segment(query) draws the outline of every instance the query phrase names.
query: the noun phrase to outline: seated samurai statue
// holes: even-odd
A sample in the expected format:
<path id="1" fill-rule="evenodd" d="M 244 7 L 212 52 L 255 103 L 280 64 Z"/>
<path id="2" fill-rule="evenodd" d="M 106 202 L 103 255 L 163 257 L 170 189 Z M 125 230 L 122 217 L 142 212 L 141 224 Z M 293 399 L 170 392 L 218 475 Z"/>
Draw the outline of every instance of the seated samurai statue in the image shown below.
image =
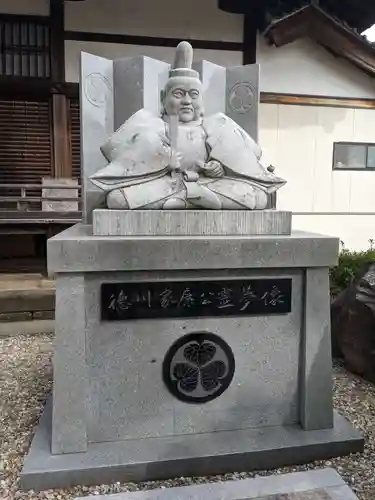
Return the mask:
<path id="1" fill-rule="evenodd" d="M 177 47 L 175 60 L 166 85 L 161 93 L 162 117 L 142 109 L 129 118 L 109 139 L 101 149 L 109 164 L 91 176 L 90 181 L 106 192 L 106 204 L 109 209 L 145 210 L 150 209 L 182 210 L 187 209 L 225 210 L 261 210 L 267 207 L 269 195 L 286 183 L 260 164 L 261 150 L 252 138 L 237 124 L 222 112 L 209 116 L 204 116 L 202 86 L 198 73 L 192 69 L 193 49 L 189 43 L 181 42 Z"/>

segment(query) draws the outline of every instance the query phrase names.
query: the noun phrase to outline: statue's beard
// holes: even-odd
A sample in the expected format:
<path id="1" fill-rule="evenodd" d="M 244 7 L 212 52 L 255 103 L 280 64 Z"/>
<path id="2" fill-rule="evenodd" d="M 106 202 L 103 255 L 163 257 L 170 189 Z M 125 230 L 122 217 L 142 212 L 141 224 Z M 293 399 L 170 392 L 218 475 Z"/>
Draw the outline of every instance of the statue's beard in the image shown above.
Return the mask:
<path id="1" fill-rule="evenodd" d="M 201 109 L 197 110 L 195 109 L 192 111 L 186 112 L 182 112 L 181 109 L 178 113 L 178 118 L 180 123 L 187 123 L 201 120 L 204 114 L 203 110 Z M 171 114 L 164 109 L 163 108 L 162 117 L 164 119 Z"/>
<path id="2" fill-rule="evenodd" d="M 197 113 L 193 110 L 185 110 L 181 109 L 179 113 L 179 121 L 185 123 L 196 120 L 197 118 Z"/>

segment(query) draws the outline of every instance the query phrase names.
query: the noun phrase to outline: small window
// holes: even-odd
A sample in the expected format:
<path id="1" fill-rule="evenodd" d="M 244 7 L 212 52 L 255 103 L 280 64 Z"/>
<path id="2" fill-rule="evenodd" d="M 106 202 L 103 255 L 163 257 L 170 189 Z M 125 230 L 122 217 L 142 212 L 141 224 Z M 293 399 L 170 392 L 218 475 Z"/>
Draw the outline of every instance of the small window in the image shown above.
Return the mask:
<path id="1" fill-rule="evenodd" d="M 48 20 L 31 16 L 21 17 L 23 16 L 0 15 L 0 76 L 30 77 L 41 78 L 49 78 L 50 74 L 50 33 L 48 24 Z"/>
<path id="2" fill-rule="evenodd" d="M 375 169 L 375 144 L 359 143 L 334 143 L 334 150 L 333 167 L 334 169 L 351 170 Z"/>

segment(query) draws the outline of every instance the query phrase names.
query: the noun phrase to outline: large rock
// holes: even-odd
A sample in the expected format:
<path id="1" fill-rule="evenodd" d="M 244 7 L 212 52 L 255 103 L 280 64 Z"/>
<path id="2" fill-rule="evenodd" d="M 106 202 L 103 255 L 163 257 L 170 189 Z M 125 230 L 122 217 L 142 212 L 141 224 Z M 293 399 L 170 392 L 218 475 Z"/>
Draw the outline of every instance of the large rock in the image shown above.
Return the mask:
<path id="1" fill-rule="evenodd" d="M 347 368 L 354 373 L 358 374 L 367 379 L 375 382 L 375 263 L 369 263 L 357 276 L 347 290 L 340 294 L 332 303 L 331 310 L 333 355 L 344 357 Z"/>

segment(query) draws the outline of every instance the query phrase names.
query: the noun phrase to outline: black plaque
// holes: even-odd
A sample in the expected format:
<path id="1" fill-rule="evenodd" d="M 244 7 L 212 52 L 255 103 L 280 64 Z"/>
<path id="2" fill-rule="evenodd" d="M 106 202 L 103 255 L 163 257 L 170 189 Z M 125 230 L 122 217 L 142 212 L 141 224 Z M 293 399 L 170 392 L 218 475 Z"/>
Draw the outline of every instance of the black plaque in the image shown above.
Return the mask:
<path id="1" fill-rule="evenodd" d="M 161 318 L 227 316 L 242 316 L 284 314 L 291 312 L 291 301 L 292 279 L 250 279 L 248 280 L 204 281 L 191 281 L 106 283 L 101 286 L 101 320 L 114 321 L 147 318 Z"/>
<path id="2" fill-rule="evenodd" d="M 206 403 L 220 396 L 229 386 L 232 381 L 235 370 L 235 360 L 231 348 L 220 336 L 207 332 L 198 332 L 188 334 L 180 338 L 171 346 L 166 355 L 163 364 L 163 380 L 168 389 L 177 399 L 189 403 Z"/>

